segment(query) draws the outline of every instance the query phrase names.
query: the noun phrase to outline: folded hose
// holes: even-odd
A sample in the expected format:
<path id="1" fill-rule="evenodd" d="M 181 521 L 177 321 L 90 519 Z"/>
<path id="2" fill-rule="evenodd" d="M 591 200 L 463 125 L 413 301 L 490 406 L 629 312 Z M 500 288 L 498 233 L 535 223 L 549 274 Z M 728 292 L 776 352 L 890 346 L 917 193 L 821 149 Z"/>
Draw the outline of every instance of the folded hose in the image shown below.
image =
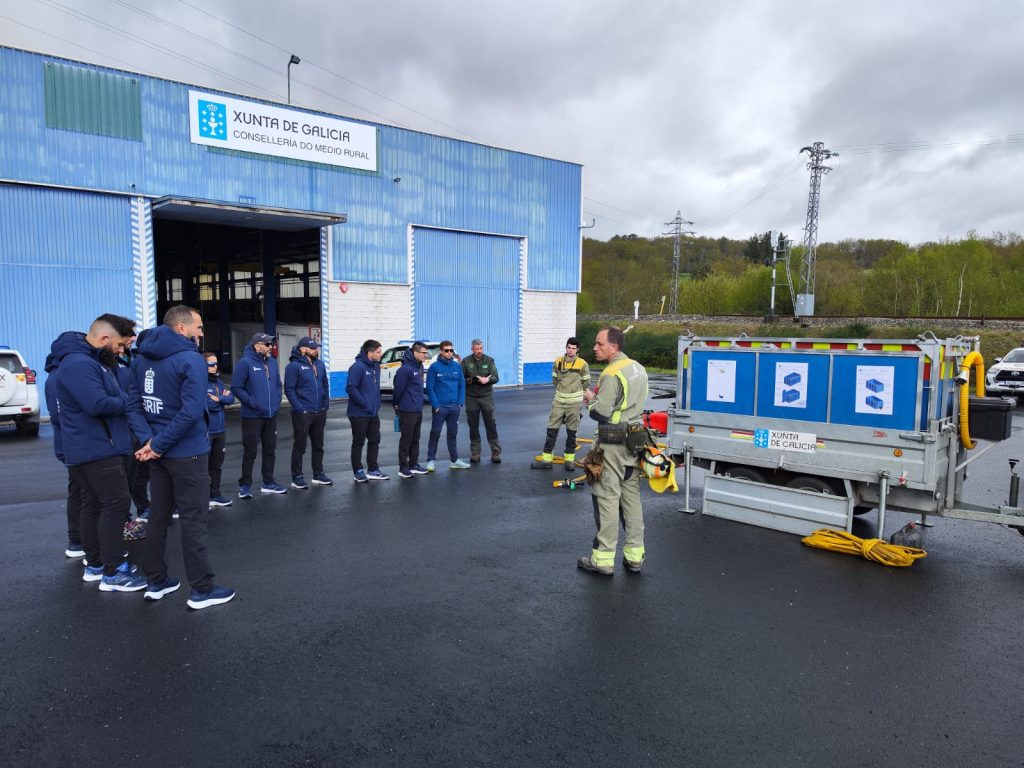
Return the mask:
<path id="1" fill-rule="evenodd" d="M 819 529 L 802 539 L 802 543 L 809 546 L 855 556 L 860 556 L 887 566 L 898 567 L 909 567 L 917 560 L 926 556 L 926 551 L 922 549 L 890 544 L 879 538 L 863 539 L 846 532 L 827 529 Z"/>

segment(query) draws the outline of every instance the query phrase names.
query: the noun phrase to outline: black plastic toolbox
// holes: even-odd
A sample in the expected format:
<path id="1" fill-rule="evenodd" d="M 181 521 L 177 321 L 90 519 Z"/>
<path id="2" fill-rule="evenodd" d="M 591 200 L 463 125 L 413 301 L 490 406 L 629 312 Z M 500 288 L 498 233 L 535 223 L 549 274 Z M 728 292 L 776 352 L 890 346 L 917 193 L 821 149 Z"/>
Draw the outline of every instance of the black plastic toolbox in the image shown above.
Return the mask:
<path id="1" fill-rule="evenodd" d="M 970 396 L 969 401 L 969 433 L 972 438 L 993 441 L 1001 441 L 1009 438 L 1011 434 L 1012 413 L 1016 403 L 1014 398 L 994 397 L 982 397 Z"/>

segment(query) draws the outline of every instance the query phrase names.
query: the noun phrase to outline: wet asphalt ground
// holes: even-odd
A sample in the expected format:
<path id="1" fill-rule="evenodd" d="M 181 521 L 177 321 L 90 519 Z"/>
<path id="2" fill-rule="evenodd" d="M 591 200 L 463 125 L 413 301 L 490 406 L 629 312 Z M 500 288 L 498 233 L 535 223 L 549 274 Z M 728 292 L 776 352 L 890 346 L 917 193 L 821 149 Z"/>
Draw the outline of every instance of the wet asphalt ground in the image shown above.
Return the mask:
<path id="1" fill-rule="evenodd" d="M 496 395 L 505 462 L 457 472 L 440 461 L 437 473 L 404 481 L 393 472 L 397 440 L 386 417 L 381 455 L 388 482 L 355 485 L 348 467 L 349 431 L 342 404 L 334 403 L 329 424 L 327 466 L 335 486 L 254 498 L 211 513 L 209 548 L 218 581 L 239 591 L 235 602 L 199 612 L 186 609 L 187 587 L 153 605 L 135 594 L 103 593 L 81 581 L 81 564 L 63 557 L 65 473 L 53 457 L 49 427 L 37 440 L 0 432 L 0 559 L 4 564 L 0 608 L 0 763 L 4 766 L 661 766 L 1024 766 L 1024 537 L 990 524 L 936 520 L 925 541 L 930 556 L 905 570 L 802 547 L 798 537 L 679 511 L 683 497 L 644 493 L 648 557 L 643 573 L 599 577 L 576 570 L 576 557 L 589 551 L 594 528 L 589 493 L 551 488 L 566 473 L 530 471 L 528 462 L 541 446 L 552 390 L 541 388 Z M 1024 456 L 1023 412 L 1017 411 L 1018 429 L 973 471 L 971 501 L 998 503 L 1005 498 L 1007 456 Z M 238 413 L 230 416 L 224 490 L 236 491 L 240 453 Z M 279 417 L 278 481 L 287 481 L 291 420 Z M 168 557 L 173 576 L 183 576 L 174 528 Z M 909 519 L 894 513 L 888 534 Z M 854 532 L 871 536 L 871 517 Z M 469 453 L 465 423 L 458 442 Z M 699 507 L 701 476 L 692 489 Z"/>

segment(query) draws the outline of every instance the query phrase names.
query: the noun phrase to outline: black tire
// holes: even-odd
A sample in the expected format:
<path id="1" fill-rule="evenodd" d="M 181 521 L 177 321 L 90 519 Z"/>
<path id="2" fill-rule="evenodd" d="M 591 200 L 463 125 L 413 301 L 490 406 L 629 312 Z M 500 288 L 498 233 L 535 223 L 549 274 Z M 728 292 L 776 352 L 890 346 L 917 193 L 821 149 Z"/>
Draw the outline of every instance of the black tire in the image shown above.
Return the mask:
<path id="1" fill-rule="evenodd" d="M 30 422 L 21 422 L 17 423 L 16 427 L 18 434 L 25 436 L 38 436 L 40 428 L 40 422 L 36 421 Z"/>
<path id="2" fill-rule="evenodd" d="M 869 505 L 855 505 L 853 511 L 853 515 L 865 515 L 877 508 Z"/>
<path id="3" fill-rule="evenodd" d="M 794 489 L 811 491 L 821 493 L 826 493 L 830 495 L 837 495 L 835 486 L 826 479 L 814 476 L 802 475 L 794 478 L 786 483 L 786 487 Z"/>
<path id="4" fill-rule="evenodd" d="M 741 465 L 733 465 L 725 468 L 719 471 L 718 474 L 760 483 L 766 483 L 767 481 L 763 472 L 757 468 Z"/>

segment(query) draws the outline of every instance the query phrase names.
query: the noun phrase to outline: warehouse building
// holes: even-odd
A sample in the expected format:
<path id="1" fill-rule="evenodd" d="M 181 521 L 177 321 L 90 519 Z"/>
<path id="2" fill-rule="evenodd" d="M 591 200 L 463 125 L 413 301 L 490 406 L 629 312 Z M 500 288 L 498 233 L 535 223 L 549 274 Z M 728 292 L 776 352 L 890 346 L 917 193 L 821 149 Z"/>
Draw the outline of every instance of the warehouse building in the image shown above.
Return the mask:
<path id="1" fill-rule="evenodd" d="M 205 349 L 218 351 L 228 372 L 256 330 L 277 334 L 283 360 L 301 335 L 320 337 L 334 395 L 343 393 L 347 369 L 364 338 L 376 338 L 387 347 L 406 339 L 451 339 L 467 355 L 471 338 L 482 338 L 506 385 L 549 382 L 550 363 L 575 329 L 575 297 L 580 288 L 581 165 L 328 114 L 0 46 L 0 343 L 17 348 L 40 370 L 53 338 L 63 330 L 85 330 L 90 319 L 105 311 L 137 318 L 140 328 L 156 325 L 168 305 L 183 302 L 201 308 L 206 326 Z"/>

